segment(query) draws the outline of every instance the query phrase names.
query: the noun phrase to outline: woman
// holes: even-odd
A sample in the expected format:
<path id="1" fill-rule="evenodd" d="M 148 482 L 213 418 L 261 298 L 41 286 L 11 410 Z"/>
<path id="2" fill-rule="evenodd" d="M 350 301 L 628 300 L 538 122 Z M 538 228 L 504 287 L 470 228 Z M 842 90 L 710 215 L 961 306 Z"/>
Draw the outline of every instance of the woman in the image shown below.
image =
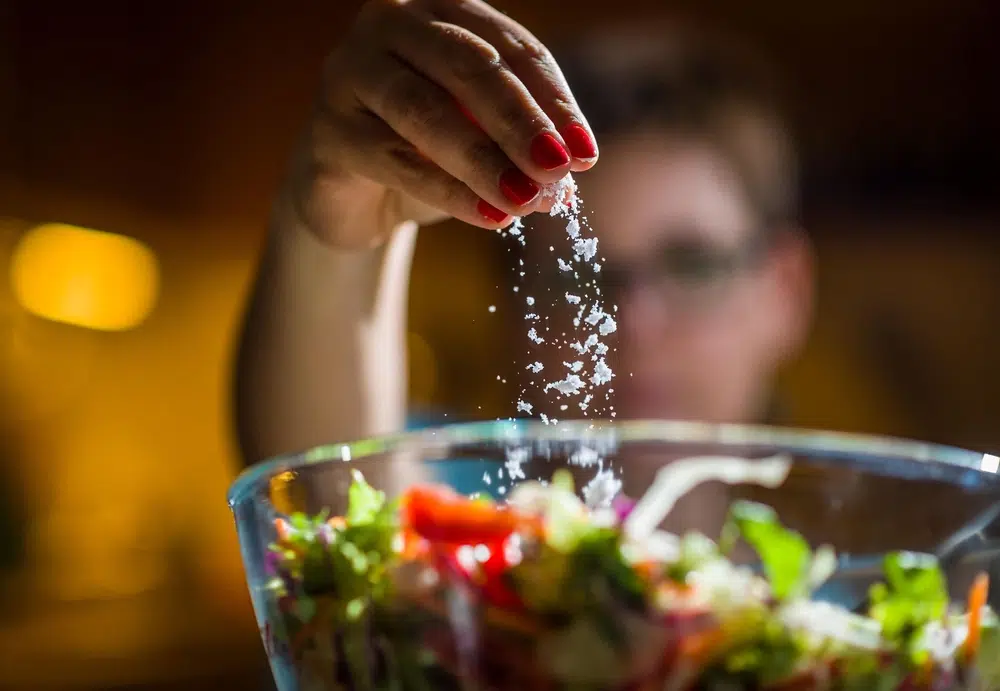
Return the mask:
<path id="1" fill-rule="evenodd" d="M 269 238 L 247 316 L 237 371 L 237 422 L 242 451 L 248 462 L 322 443 L 396 431 L 405 424 L 405 315 L 409 266 L 418 228 L 450 216 L 484 229 L 496 229 L 545 207 L 539 188 L 574 172 L 606 262 L 606 283 L 619 307 L 616 407 L 619 417 L 667 417 L 727 421 L 754 420 L 766 415 L 771 374 L 799 345 L 809 320 L 810 274 L 806 241 L 794 225 L 796 194 L 793 156 L 781 123 L 767 95 L 706 44 L 654 35 L 618 34 L 586 45 L 565 61 L 569 80 L 544 46 L 519 24 L 484 3 L 424 0 L 410 3 L 370 2 L 364 7 L 347 39 L 329 58 L 317 106 L 274 207 Z"/>

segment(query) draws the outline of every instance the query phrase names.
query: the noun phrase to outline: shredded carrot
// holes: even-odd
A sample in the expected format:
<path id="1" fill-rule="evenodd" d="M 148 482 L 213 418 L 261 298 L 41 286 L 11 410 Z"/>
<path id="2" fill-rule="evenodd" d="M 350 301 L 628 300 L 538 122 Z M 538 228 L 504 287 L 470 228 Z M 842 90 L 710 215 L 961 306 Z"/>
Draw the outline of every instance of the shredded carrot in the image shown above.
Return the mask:
<path id="1" fill-rule="evenodd" d="M 288 536 L 288 526 L 286 521 L 281 518 L 274 518 L 274 525 L 277 536 L 279 542 L 283 542 L 287 540 Z"/>
<path id="2" fill-rule="evenodd" d="M 685 636 L 679 641 L 679 657 L 699 663 L 707 659 L 720 647 L 724 644 L 728 637 L 723 628 L 719 627 Z"/>
<path id="3" fill-rule="evenodd" d="M 981 638 L 982 613 L 987 601 L 989 585 L 989 578 L 987 573 L 981 571 L 976 577 L 970 589 L 968 597 L 968 633 L 964 645 L 964 653 L 968 660 L 974 659 L 978 652 Z"/>

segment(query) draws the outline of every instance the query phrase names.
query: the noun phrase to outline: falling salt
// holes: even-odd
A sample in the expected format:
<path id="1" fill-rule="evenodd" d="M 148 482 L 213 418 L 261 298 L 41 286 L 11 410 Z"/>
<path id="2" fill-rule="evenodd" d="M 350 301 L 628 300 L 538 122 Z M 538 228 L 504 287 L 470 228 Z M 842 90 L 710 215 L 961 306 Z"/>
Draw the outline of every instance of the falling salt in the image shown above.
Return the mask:
<path id="1" fill-rule="evenodd" d="M 601 336 L 605 336 L 609 335 L 617 330 L 617 325 L 614 319 L 609 315 L 605 315 L 605 320 L 599 325 L 599 332 Z"/>
<path id="2" fill-rule="evenodd" d="M 595 370 L 591 382 L 596 386 L 609 382 L 612 378 L 614 376 L 612 370 L 607 365 L 604 358 L 598 359 L 594 369 Z"/>
<path id="3" fill-rule="evenodd" d="M 570 374 L 563 380 L 546 384 L 545 390 L 554 389 L 562 395 L 574 395 L 580 391 L 585 385 L 582 379 L 577 374 Z"/>
<path id="4" fill-rule="evenodd" d="M 560 270 L 564 272 L 569 272 L 573 270 L 573 266 L 561 258 L 557 258 L 558 265 Z"/>
<path id="5" fill-rule="evenodd" d="M 544 367 L 543 363 L 539 362 L 535 362 L 529 365 L 525 368 L 528 369 L 533 373 L 537 373 L 541 371 Z"/>
<path id="6" fill-rule="evenodd" d="M 544 342 L 544 339 L 538 335 L 535 328 L 531 328 L 528 332 L 528 338 L 538 345 Z"/>
<path id="7" fill-rule="evenodd" d="M 581 302 L 581 298 L 578 296 L 567 292 L 564 296 L 569 304 L 578 304 Z"/>
<path id="8" fill-rule="evenodd" d="M 534 297 L 530 296 L 526 296 L 526 303 L 528 306 L 532 306 L 536 303 Z"/>
<path id="9" fill-rule="evenodd" d="M 511 480 L 525 479 L 525 474 L 522 465 L 523 459 L 519 458 L 514 458 L 508 457 L 505 466 L 507 470 L 508 476 Z"/>
<path id="10" fill-rule="evenodd" d="M 582 239 L 576 239 L 573 245 L 573 251 L 575 256 L 589 262 L 593 259 L 597 251 L 597 238 L 592 238 Z"/>
<path id="11" fill-rule="evenodd" d="M 576 361 L 571 363 L 567 362 L 562 363 L 571 370 L 571 372 L 577 373 L 581 370 L 583 366 L 583 362 L 579 361 Z"/>
<path id="12" fill-rule="evenodd" d="M 533 409 L 533 405 L 523 400 L 519 399 L 517 402 L 517 409 L 519 412 L 523 412 L 530 415 Z"/>
<path id="13" fill-rule="evenodd" d="M 584 487 L 582 491 L 586 505 L 591 509 L 601 508 L 609 506 L 614 498 L 620 492 L 622 485 L 621 480 L 615 477 L 614 473 L 609 469 L 601 469 L 589 483 Z"/>
<path id="14" fill-rule="evenodd" d="M 491 313 L 495 313 L 497 308 L 496 307 L 495 305 L 491 305 L 488 307 L 488 311 Z"/>
<path id="15" fill-rule="evenodd" d="M 586 323 L 592 326 L 597 325 L 605 315 L 605 314 L 597 303 L 592 306 L 591 311 L 585 319 Z"/>
<path id="16" fill-rule="evenodd" d="M 570 455 L 569 464 L 584 467 L 588 467 L 599 463 L 601 459 L 596 450 L 583 446 Z"/>
<path id="17" fill-rule="evenodd" d="M 529 313 L 525 315 L 525 319 L 528 320 L 536 320 L 540 317 L 537 314 L 533 313 Z"/>

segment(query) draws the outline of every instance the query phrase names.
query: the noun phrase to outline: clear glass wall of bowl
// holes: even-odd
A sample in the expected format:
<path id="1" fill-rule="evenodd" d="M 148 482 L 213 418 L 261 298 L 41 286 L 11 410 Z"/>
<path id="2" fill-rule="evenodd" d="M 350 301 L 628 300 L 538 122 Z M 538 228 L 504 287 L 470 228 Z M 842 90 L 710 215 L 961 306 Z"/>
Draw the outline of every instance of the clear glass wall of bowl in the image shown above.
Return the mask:
<path id="1" fill-rule="evenodd" d="M 662 527 L 678 535 L 693 529 L 716 538 L 732 500 L 749 499 L 774 507 L 784 524 L 802 534 L 811 545 L 833 545 L 839 554 L 861 558 L 896 551 L 932 552 L 962 529 L 1000 504 L 1000 482 L 995 473 L 995 457 L 956 449 L 895 440 L 778 429 L 661 422 L 593 423 L 546 425 L 521 421 L 462 425 L 349 444 L 327 446 L 264 464 L 245 472 L 229 492 L 249 587 L 260 629 L 280 691 L 337 688 L 343 684 L 333 667 L 327 678 L 303 677 L 300 659 L 289 650 L 293 643 L 267 584 L 275 577 L 268 561 L 269 546 L 276 540 L 275 519 L 299 513 L 338 515 L 344 513 L 353 472 L 360 471 L 369 484 L 393 497 L 415 482 L 448 483 L 464 494 L 476 492 L 500 499 L 522 480 L 549 479 L 558 468 L 571 471 L 577 488 L 585 488 L 599 472 L 611 469 L 622 482 L 622 493 L 639 498 L 666 464 L 690 457 L 788 458 L 792 464 L 788 478 L 777 488 L 710 482 L 700 486 L 679 502 Z M 947 574 L 954 597 L 962 597 L 976 572 L 987 569 L 1000 584 L 1000 558 L 985 557 L 972 569 L 957 568 Z M 486 639 L 479 623 L 473 621 L 455 635 L 463 639 L 457 649 L 482 648 Z M 357 688 L 377 688 L 379 661 L 375 661 L 372 679 L 351 683 Z M 402 681 L 407 691 L 436 680 Z"/>

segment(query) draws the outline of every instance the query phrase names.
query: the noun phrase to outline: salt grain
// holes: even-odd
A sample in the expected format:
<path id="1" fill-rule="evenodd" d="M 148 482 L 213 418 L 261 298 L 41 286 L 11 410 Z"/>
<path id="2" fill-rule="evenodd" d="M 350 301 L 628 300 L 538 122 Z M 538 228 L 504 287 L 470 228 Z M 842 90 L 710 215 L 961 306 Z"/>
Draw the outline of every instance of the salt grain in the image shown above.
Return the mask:
<path id="1" fill-rule="evenodd" d="M 569 304 L 578 304 L 581 302 L 581 298 L 578 296 L 567 292 L 564 296 Z"/>
<path id="2" fill-rule="evenodd" d="M 525 368 L 530 370 L 533 373 L 537 373 L 541 371 L 544 367 L 543 363 L 537 361 L 529 365 Z"/>
<path id="3" fill-rule="evenodd" d="M 496 307 L 495 305 L 491 305 L 488 307 L 488 311 L 491 313 L 495 313 L 497 308 Z"/>

